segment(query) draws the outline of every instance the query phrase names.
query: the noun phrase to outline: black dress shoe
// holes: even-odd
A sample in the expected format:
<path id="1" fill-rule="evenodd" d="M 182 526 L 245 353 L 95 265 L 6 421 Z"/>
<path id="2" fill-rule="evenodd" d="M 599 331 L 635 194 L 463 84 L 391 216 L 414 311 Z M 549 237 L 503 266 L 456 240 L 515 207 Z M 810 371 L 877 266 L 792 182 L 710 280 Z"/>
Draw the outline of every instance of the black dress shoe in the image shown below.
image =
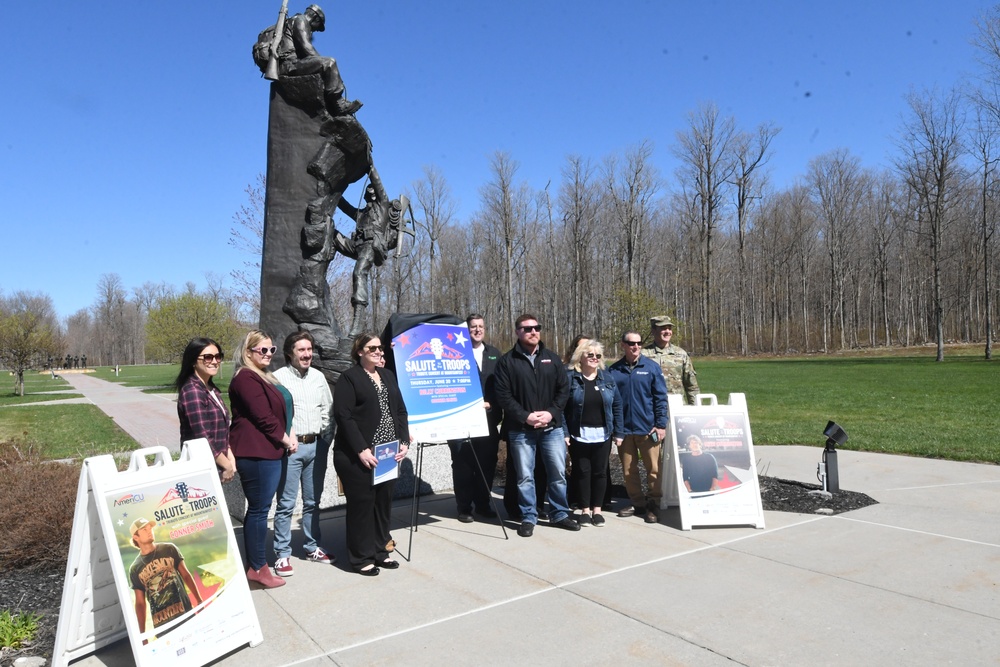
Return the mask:
<path id="1" fill-rule="evenodd" d="M 373 566 L 368 569 L 363 569 L 357 570 L 357 573 L 361 575 L 370 577 L 379 575 L 380 569 L 378 566 Z"/>
<path id="2" fill-rule="evenodd" d="M 485 518 L 491 518 L 489 519 L 497 518 L 498 514 L 489 507 L 483 508 L 477 508 L 476 514 Z"/>
<path id="3" fill-rule="evenodd" d="M 458 520 L 463 523 L 470 523 L 474 522 L 474 518 L 471 512 L 460 512 L 458 515 Z"/>
<path id="4" fill-rule="evenodd" d="M 519 527 L 517 532 L 519 536 L 524 537 L 531 537 L 533 534 L 534 524 L 527 522 L 522 522 Z"/>
<path id="5" fill-rule="evenodd" d="M 559 521 L 550 523 L 551 525 L 572 531 L 579 531 L 581 528 L 579 523 L 570 516 L 567 516 Z"/>
<path id="6" fill-rule="evenodd" d="M 387 558 L 380 563 L 380 567 L 386 569 L 394 570 L 399 568 L 400 566 L 399 562 Z"/>

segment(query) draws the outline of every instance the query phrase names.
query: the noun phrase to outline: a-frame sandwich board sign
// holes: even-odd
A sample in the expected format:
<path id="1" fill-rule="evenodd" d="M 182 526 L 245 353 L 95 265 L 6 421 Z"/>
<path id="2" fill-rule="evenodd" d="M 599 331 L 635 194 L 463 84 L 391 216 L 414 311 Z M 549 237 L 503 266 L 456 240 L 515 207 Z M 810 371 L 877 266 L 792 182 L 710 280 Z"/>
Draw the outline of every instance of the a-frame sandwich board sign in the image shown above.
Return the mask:
<path id="1" fill-rule="evenodd" d="M 719 405 L 714 394 L 698 394 L 696 405 L 684 405 L 682 395 L 668 395 L 669 419 L 666 448 L 668 456 L 662 477 L 664 506 L 679 506 L 682 530 L 689 530 L 694 526 L 749 525 L 759 528 L 765 528 L 758 478 L 745 393 L 732 393 L 727 405 Z"/>
<path id="2" fill-rule="evenodd" d="M 52 665 L 59 667 L 128 636 L 137 666 L 203 665 L 243 645 L 257 645 L 264 640 L 248 586 L 212 452 L 205 439 L 185 443 L 176 462 L 164 446 L 133 451 L 128 468 L 120 473 L 111 454 L 85 459 L 81 472 Z"/>

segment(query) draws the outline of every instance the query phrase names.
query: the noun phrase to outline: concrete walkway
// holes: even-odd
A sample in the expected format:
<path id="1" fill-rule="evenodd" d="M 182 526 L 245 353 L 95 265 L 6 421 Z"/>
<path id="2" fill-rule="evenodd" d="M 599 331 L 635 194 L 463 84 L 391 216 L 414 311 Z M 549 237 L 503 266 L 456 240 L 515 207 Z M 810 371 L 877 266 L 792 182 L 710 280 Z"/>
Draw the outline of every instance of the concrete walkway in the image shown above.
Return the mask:
<path id="1" fill-rule="evenodd" d="M 177 415 L 176 396 L 171 394 L 147 394 L 138 389 L 99 379 L 86 374 L 65 374 L 64 378 L 75 391 L 84 395 L 85 399 L 67 399 L 50 402 L 46 404 L 90 402 L 95 405 L 111 418 L 142 447 L 165 446 L 173 453 L 180 453 L 179 419 Z"/>
<path id="2" fill-rule="evenodd" d="M 396 504 L 393 530 L 404 560 L 400 569 L 365 579 L 343 569 L 295 560 L 296 573 L 283 588 L 251 593 L 266 640 L 259 647 L 241 649 L 217 661 L 215 665 L 515 665 L 883 665 L 1000 664 L 996 643 L 1000 621 L 1000 467 L 845 451 L 840 454 L 841 487 L 870 494 L 881 504 L 833 517 L 766 512 L 766 529 L 734 527 L 681 531 L 676 510 L 666 512 L 658 525 L 609 516 L 606 528 L 586 527 L 577 534 L 540 525 L 531 539 L 517 538 L 510 523 L 507 541 L 496 523 L 459 524 L 451 496 L 424 498 L 411 552 L 408 548 L 409 503 Z M 761 470 L 775 476 L 814 482 L 820 448 L 756 447 Z M 346 563 L 343 510 L 325 513 L 322 545 Z M 74 663 L 85 667 L 133 665 L 129 644 L 125 640 Z"/>

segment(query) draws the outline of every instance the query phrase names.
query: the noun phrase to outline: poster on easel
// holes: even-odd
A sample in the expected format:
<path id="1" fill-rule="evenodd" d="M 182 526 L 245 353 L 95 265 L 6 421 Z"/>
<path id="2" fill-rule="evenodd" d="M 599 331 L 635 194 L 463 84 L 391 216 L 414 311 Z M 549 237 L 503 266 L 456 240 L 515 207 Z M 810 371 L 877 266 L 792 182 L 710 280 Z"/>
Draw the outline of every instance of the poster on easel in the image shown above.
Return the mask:
<path id="1" fill-rule="evenodd" d="M 699 393 L 697 405 L 685 405 L 681 395 L 670 395 L 668 399 L 670 418 L 668 433 L 669 458 L 664 477 L 664 504 L 679 507 L 682 529 L 689 530 L 695 526 L 746 525 L 764 528 L 764 518 L 745 395 L 741 393 L 730 394 L 730 404 L 719 405 L 715 395 Z"/>
<path id="2" fill-rule="evenodd" d="M 128 469 L 119 473 L 111 456 L 92 457 L 83 463 L 53 662 L 59 666 L 127 636 L 137 665 L 203 665 L 243 645 L 261 643 L 262 634 L 245 575 L 212 453 L 206 440 L 187 442 L 176 462 L 165 447 L 154 447 L 133 452 Z M 99 609 L 93 602 L 98 581 L 105 600 Z M 111 583 L 117 596 L 107 594 Z"/>
<path id="3" fill-rule="evenodd" d="M 487 436 L 489 431 L 478 367 L 473 354 L 468 328 L 465 323 L 453 325 L 449 324 L 424 323 L 413 327 L 394 337 L 392 341 L 396 375 L 399 387 L 407 409 L 410 435 L 414 441 L 429 442 L 442 442 L 452 439 Z"/>

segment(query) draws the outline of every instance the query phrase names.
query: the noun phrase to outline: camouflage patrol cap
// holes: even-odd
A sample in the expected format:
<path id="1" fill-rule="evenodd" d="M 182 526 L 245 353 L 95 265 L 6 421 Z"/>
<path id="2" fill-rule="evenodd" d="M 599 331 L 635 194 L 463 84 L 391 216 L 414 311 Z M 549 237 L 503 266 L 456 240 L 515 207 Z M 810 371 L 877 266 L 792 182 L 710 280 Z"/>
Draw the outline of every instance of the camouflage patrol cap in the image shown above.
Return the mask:
<path id="1" fill-rule="evenodd" d="M 671 318 L 666 315 L 652 317 L 650 321 L 652 326 L 657 327 L 668 327 L 672 329 L 674 325 Z"/>

